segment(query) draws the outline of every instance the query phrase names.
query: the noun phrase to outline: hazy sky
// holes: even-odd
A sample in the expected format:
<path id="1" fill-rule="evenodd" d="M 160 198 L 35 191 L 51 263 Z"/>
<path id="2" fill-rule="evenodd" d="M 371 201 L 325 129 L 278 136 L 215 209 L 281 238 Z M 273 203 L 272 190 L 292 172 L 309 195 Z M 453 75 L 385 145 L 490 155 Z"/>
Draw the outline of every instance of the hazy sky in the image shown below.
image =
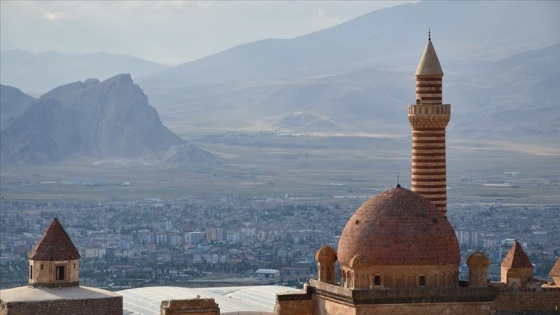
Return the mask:
<path id="1" fill-rule="evenodd" d="M 382 8 L 397 5 L 407 1 L 186 1 L 0 1 L 1 50 L 22 49 L 34 52 L 53 51 L 69 53 L 82 53 L 103 51 L 115 54 L 128 54 L 149 60 L 173 65 L 192 60 L 244 43 L 267 38 L 292 38 L 335 25 L 361 15 Z"/>

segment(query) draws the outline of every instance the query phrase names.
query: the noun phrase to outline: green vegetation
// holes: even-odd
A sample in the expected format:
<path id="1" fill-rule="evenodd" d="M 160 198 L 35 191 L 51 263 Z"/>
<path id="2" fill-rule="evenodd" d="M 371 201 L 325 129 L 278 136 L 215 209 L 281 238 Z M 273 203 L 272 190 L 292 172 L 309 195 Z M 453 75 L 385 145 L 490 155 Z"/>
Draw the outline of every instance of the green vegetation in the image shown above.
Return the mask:
<path id="1" fill-rule="evenodd" d="M 128 161 L 63 165 L 37 166 L 13 166 L 1 169 L 1 196 L 8 199 L 61 200 L 128 200 L 148 198 L 204 198 L 213 199 L 227 196 L 256 197 L 335 196 L 372 196 L 376 191 L 386 189 L 395 185 L 399 173 L 401 185 L 410 187 L 410 138 L 399 138 L 280 136 L 268 133 L 258 133 L 247 135 L 223 135 L 193 139 L 199 146 L 224 158 L 226 166 L 218 169 L 202 169 L 183 167 L 145 166 Z M 448 195 L 450 202 L 491 202 L 512 203 L 525 202 L 537 204 L 556 204 L 560 202 L 558 194 L 560 183 L 560 160 L 557 155 L 530 154 L 506 149 L 489 150 L 484 147 L 451 142 L 448 145 Z M 483 186 L 488 183 L 510 183 L 511 187 Z M 516 172 L 514 177 L 504 172 Z"/>

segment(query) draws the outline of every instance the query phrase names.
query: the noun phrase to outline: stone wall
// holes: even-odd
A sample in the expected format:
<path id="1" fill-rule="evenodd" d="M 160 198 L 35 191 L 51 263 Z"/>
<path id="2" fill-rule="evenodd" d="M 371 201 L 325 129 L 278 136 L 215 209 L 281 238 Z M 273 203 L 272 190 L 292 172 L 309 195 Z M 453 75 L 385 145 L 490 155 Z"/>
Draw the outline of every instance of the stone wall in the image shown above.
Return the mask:
<path id="1" fill-rule="evenodd" d="M 186 314 L 193 315 L 219 315 L 220 311 L 219 307 L 215 300 L 210 298 L 197 298 L 195 299 L 171 300 L 166 300 L 162 301 L 160 308 L 160 315 Z"/>
<path id="2" fill-rule="evenodd" d="M 311 314 L 318 315 L 355 315 L 357 314 L 355 306 L 348 303 L 343 302 L 323 296 L 313 295 L 313 313 Z"/>
<path id="3" fill-rule="evenodd" d="M 516 291 L 503 287 L 482 287 L 476 288 L 466 287 L 439 289 L 433 288 L 389 290 L 365 290 L 361 289 L 353 290 L 312 280 L 303 293 L 279 294 L 275 311 L 276 315 L 357 315 L 390 314 L 394 315 L 431 314 L 437 315 L 444 314 L 469 315 L 471 314 L 490 315 L 553 314 L 560 314 L 560 288 L 554 287 L 545 287 L 532 290 L 526 290 Z"/>
<path id="4" fill-rule="evenodd" d="M 112 298 L 96 299 L 70 300 L 55 300 L 35 302 L 20 302 L 6 303 L 2 302 L 0 306 L 0 315 L 34 315 L 38 314 L 45 315 L 58 315 L 62 314 L 69 315 L 77 314 L 84 315 L 96 315 L 100 314 L 109 315 L 123 315 L 123 302 L 122 297 L 110 297 Z"/>
<path id="5" fill-rule="evenodd" d="M 397 304 L 375 305 L 361 305 L 357 306 L 356 315 L 375 315 L 380 314 L 403 315 L 414 315 L 418 314 L 431 315 L 452 314 L 457 315 L 470 315 L 474 314 L 479 315 L 491 315 L 490 303 L 486 302 L 487 303 L 448 303 L 426 304 Z"/>
<path id="6" fill-rule="evenodd" d="M 548 311 L 555 314 L 560 314 L 560 288 L 550 288 L 544 289 L 544 288 L 540 291 L 515 291 L 510 292 L 504 291 L 500 292 L 492 307 L 496 314 L 521 314 L 527 311 Z"/>
<path id="7" fill-rule="evenodd" d="M 282 293 L 278 293 L 277 296 L 274 312 L 274 314 L 279 315 L 313 315 L 317 313 L 314 311 L 315 303 L 312 299 L 312 292 L 313 288 L 308 285 L 304 285 L 304 292 L 295 292 L 297 293 L 290 292 Z"/>
<path id="8" fill-rule="evenodd" d="M 420 287 L 420 277 L 423 276 L 425 280 L 423 287 L 442 288 L 452 288 L 458 286 L 458 273 L 456 265 L 442 265 L 438 266 L 374 266 L 372 271 L 373 275 L 381 275 L 381 284 L 378 286 L 371 286 L 371 288 L 415 288 Z"/>
<path id="9" fill-rule="evenodd" d="M 79 285 L 79 260 L 46 261 L 29 260 L 29 276 L 28 285 L 36 287 L 40 286 L 47 287 L 56 287 L 75 286 Z M 56 267 L 64 267 L 64 280 L 56 280 Z"/>

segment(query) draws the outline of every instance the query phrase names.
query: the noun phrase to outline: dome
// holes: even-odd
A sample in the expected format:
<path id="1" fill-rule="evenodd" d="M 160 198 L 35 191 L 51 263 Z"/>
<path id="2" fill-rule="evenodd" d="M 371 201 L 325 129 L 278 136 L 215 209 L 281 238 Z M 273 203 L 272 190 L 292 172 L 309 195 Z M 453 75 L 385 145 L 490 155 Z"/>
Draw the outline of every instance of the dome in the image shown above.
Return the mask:
<path id="1" fill-rule="evenodd" d="M 333 263 L 337 260 L 337 255 L 335 251 L 332 247 L 324 245 L 316 253 L 315 258 L 317 262 L 326 264 Z"/>
<path id="2" fill-rule="evenodd" d="M 479 252 L 475 252 L 469 256 L 466 263 L 469 268 L 486 268 L 490 265 L 490 261 L 489 260 L 483 253 Z"/>
<path id="3" fill-rule="evenodd" d="M 342 266 L 349 266 L 351 259 L 358 254 L 362 254 L 370 261 L 371 265 L 417 266 L 436 265 L 460 265 L 460 248 L 453 228 L 445 217 L 429 200 L 418 194 L 406 189 L 398 187 L 380 193 L 362 204 L 349 220 L 340 237 L 337 257 Z"/>

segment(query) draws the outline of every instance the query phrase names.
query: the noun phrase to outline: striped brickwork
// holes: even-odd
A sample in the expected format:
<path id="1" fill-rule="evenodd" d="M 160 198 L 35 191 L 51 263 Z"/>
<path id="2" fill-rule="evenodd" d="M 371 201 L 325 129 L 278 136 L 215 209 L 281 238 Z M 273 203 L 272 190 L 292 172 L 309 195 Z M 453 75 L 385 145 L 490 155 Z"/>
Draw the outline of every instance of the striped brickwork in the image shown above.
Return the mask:
<path id="1" fill-rule="evenodd" d="M 416 85 L 416 104 L 408 106 L 408 117 L 412 127 L 412 191 L 419 193 L 428 199 L 445 215 L 447 211 L 446 178 L 446 144 L 445 129 L 450 119 L 451 109 L 449 104 L 442 104 L 442 75 L 437 76 L 417 76 Z"/>
<path id="2" fill-rule="evenodd" d="M 416 99 L 419 100 L 423 104 L 442 104 L 442 76 L 417 76 L 416 85 Z"/>

